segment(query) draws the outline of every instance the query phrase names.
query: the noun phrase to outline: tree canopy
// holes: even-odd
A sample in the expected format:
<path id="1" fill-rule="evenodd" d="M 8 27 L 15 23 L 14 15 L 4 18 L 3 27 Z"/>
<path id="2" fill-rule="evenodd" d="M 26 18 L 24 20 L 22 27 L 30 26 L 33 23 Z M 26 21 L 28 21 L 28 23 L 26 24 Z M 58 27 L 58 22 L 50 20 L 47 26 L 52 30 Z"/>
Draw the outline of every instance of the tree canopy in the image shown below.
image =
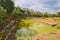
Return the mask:
<path id="1" fill-rule="evenodd" d="M 0 0 L 0 5 L 6 9 L 7 9 L 7 12 L 10 13 L 11 13 L 14 7 L 14 2 L 11 0 Z"/>

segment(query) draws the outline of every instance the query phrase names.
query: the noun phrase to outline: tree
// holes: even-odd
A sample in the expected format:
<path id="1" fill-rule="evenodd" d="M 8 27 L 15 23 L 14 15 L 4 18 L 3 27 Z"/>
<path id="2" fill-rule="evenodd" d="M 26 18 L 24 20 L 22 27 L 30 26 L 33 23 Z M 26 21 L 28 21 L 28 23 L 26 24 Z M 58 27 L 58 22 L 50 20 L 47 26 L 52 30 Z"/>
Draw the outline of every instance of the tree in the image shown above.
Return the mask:
<path id="1" fill-rule="evenodd" d="M 59 17 L 60 17 L 60 12 L 57 12 L 56 16 Z"/>
<path id="2" fill-rule="evenodd" d="M 27 16 L 30 17 L 31 15 L 30 11 L 31 10 L 27 9 Z"/>
<path id="3" fill-rule="evenodd" d="M 11 13 L 14 7 L 14 2 L 11 0 L 0 0 L 0 5 L 6 9 L 7 9 L 7 12 L 10 13 Z"/>
<path id="4" fill-rule="evenodd" d="M 43 13 L 42 13 L 38 11 L 34 12 L 37 14 L 34 14 L 38 17 L 43 17 Z"/>
<path id="5" fill-rule="evenodd" d="M 0 7 L 0 23 L 3 23 L 3 18 L 6 16 L 7 10 L 5 9 L 1 6 Z"/>
<path id="6" fill-rule="evenodd" d="M 44 15 L 44 17 L 49 17 L 49 13 L 47 12 L 45 12 Z"/>
<path id="7" fill-rule="evenodd" d="M 23 8 L 23 9 L 25 12 L 24 13 L 27 17 L 31 17 L 31 13 L 29 9 L 27 8 Z"/>
<path id="8" fill-rule="evenodd" d="M 56 14 L 51 14 L 50 17 L 56 17 Z"/>
<path id="9" fill-rule="evenodd" d="M 13 12 L 11 14 L 12 17 L 16 18 L 17 16 L 17 18 L 20 17 L 20 18 L 25 17 L 24 11 L 19 7 L 14 7 Z"/>

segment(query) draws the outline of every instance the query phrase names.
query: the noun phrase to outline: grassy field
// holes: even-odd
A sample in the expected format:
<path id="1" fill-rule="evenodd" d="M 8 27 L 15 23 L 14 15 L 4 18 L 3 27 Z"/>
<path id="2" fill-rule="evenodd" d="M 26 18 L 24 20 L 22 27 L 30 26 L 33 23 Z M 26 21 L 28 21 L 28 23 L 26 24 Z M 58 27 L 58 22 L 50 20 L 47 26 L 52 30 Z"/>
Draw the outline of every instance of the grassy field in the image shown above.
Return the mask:
<path id="1" fill-rule="evenodd" d="M 37 36 L 36 35 L 39 35 L 38 37 L 40 38 L 41 35 L 45 35 L 48 36 L 48 40 L 51 34 L 53 34 L 54 35 L 55 32 L 57 32 L 58 30 L 60 30 L 60 18 L 33 18 L 33 19 L 22 20 L 22 22 L 19 23 L 19 26 L 17 32 L 16 32 L 16 40 L 25 40 L 25 39 L 28 40 L 28 39 L 31 39 L 31 36 L 33 39 L 32 40 L 36 40 L 36 39 L 34 39 L 35 37 L 36 36 L 37 39 Z M 22 31 L 22 34 L 21 34 L 21 31 Z M 56 38 L 58 40 L 58 38 Z M 40 40 L 42 40 L 41 38 Z M 45 36 L 42 36 L 45 37 Z M 34 31 L 32 32 L 32 31 Z M 42 34 L 40 35 L 40 34 Z M 52 39 L 50 38 L 50 39 Z"/>

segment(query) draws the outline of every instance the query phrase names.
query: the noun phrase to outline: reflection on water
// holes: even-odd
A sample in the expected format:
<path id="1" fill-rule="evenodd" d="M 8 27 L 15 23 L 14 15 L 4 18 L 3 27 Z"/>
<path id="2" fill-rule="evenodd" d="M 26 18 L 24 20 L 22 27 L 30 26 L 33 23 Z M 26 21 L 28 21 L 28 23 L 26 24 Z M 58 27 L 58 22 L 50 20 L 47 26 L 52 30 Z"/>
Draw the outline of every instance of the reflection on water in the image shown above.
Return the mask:
<path id="1" fill-rule="evenodd" d="M 15 40 L 17 40 L 20 39 L 18 40 L 22 39 L 31 37 L 37 34 L 38 33 L 34 30 L 33 30 L 26 28 L 22 28 L 19 30 L 17 30 L 16 35 L 17 39 Z"/>

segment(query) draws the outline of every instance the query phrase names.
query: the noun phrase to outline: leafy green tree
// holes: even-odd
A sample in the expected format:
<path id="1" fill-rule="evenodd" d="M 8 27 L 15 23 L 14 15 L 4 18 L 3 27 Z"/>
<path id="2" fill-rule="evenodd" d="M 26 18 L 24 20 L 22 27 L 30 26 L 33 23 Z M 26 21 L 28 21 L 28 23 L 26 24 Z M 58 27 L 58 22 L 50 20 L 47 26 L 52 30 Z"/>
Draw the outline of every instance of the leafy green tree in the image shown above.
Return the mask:
<path id="1" fill-rule="evenodd" d="M 28 8 L 27 12 L 27 16 L 31 16 L 30 10 Z"/>
<path id="2" fill-rule="evenodd" d="M 12 17 L 16 18 L 17 16 L 17 18 L 20 17 L 22 18 L 25 17 L 24 11 L 19 7 L 14 7 L 14 9 L 12 13 L 11 14 Z"/>
<path id="3" fill-rule="evenodd" d="M 11 0 L 0 0 L 0 5 L 6 9 L 7 9 L 7 12 L 10 13 L 11 13 L 14 7 L 14 2 Z"/>
<path id="4" fill-rule="evenodd" d="M 1 5 L 0 8 L 0 23 L 3 23 L 3 20 L 6 15 L 7 11 L 8 10 L 4 9 Z"/>

